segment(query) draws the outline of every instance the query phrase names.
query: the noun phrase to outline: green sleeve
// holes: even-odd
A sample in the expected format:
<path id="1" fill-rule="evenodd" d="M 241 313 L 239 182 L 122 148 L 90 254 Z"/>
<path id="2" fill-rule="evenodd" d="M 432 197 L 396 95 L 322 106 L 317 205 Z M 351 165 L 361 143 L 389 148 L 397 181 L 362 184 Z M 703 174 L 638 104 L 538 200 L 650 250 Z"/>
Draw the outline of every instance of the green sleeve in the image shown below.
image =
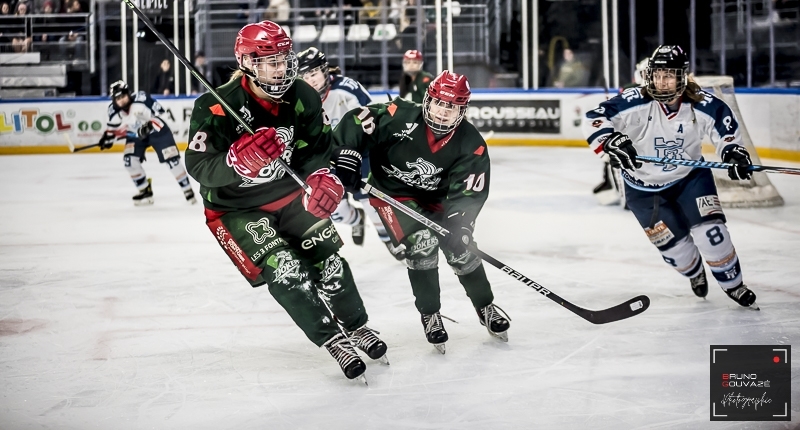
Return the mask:
<path id="1" fill-rule="evenodd" d="M 449 187 L 444 206 L 445 214 L 450 214 L 456 212 L 463 213 L 466 219 L 474 222 L 488 197 L 490 178 L 490 161 L 486 144 L 476 131 L 470 134 L 470 140 L 476 144 L 470 145 L 463 142 L 464 147 L 475 149 L 468 151 L 464 151 L 450 170 L 448 174 Z"/>
<path id="2" fill-rule="evenodd" d="M 297 97 L 294 108 L 298 119 L 295 137 L 296 148 L 292 158 L 291 166 L 302 178 L 321 168 L 328 167 L 333 147 L 333 141 L 330 123 L 323 109 L 321 100 L 317 92 L 304 82 L 296 81 Z"/>
<path id="3" fill-rule="evenodd" d="M 378 125 L 384 113 L 387 109 L 388 105 L 384 103 L 380 103 L 367 106 L 362 106 L 351 110 L 344 114 L 333 133 L 336 146 L 354 149 L 363 154 L 371 149 L 378 141 L 379 128 Z"/>
<path id="4" fill-rule="evenodd" d="M 241 181 L 241 176 L 231 167 L 227 165 L 226 160 L 227 152 L 232 143 L 229 136 L 237 136 L 221 106 L 214 97 L 206 93 L 195 101 L 192 113 L 189 133 L 190 139 L 185 155 L 185 162 L 188 173 L 203 186 L 213 188 L 226 186 Z"/>

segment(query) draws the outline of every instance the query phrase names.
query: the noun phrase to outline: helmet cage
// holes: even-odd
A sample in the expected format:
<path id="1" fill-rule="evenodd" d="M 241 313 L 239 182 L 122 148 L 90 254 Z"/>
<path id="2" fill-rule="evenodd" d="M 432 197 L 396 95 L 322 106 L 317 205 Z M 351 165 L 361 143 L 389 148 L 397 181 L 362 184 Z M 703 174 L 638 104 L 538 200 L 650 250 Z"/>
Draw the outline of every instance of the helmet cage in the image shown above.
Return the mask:
<path id="1" fill-rule="evenodd" d="M 647 89 L 647 93 L 655 100 L 664 103 L 672 101 L 681 96 L 686 88 L 688 77 L 687 68 L 675 68 L 647 67 L 646 74 L 645 85 Z M 656 80 L 656 74 L 657 72 L 663 76 L 669 77 L 674 76 L 676 83 L 675 89 L 659 89 Z"/>
<path id="2" fill-rule="evenodd" d="M 435 134 L 442 135 L 447 134 L 456 129 L 464 117 L 468 107 L 468 103 L 461 105 L 452 103 L 436 97 L 432 97 L 427 91 L 423 99 L 423 117 L 427 125 Z M 433 113 L 433 109 L 437 109 L 437 113 Z M 445 118 L 440 113 L 446 113 Z"/>
<path id="3" fill-rule="evenodd" d="M 251 77 L 258 86 L 270 97 L 278 99 L 282 97 L 291 86 L 296 78 L 298 73 L 298 62 L 296 54 L 290 50 L 278 54 L 263 56 L 249 56 L 252 66 L 248 68 L 243 60 L 240 67 L 244 73 Z M 285 65 L 285 70 L 283 76 L 278 76 L 270 79 L 268 69 L 272 69 L 279 68 L 281 65 Z M 285 58 L 278 57 L 285 55 Z"/>

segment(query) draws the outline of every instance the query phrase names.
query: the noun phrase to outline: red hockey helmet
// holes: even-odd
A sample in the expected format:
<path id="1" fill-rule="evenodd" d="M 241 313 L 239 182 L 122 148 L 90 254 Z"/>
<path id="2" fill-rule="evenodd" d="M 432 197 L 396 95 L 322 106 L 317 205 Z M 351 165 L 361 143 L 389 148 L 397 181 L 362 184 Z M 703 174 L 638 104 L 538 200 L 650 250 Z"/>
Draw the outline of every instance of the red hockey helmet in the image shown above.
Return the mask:
<path id="1" fill-rule="evenodd" d="M 445 70 L 435 78 L 427 89 L 423 102 L 423 116 L 430 129 L 436 134 L 445 134 L 455 129 L 463 119 L 470 101 L 471 91 L 466 76 Z"/>
<path id="2" fill-rule="evenodd" d="M 270 21 L 263 21 L 244 26 L 239 32 L 237 36 L 234 49 L 239 68 L 247 75 L 254 79 L 265 92 L 272 97 L 279 98 L 289 89 L 297 75 L 297 59 L 292 49 L 292 41 L 280 25 Z"/>
<path id="3" fill-rule="evenodd" d="M 417 50 L 407 50 L 403 56 L 402 64 L 404 73 L 411 74 L 416 74 L 422 70 L 423 61 L 423 57 L 421 52 Z"/>

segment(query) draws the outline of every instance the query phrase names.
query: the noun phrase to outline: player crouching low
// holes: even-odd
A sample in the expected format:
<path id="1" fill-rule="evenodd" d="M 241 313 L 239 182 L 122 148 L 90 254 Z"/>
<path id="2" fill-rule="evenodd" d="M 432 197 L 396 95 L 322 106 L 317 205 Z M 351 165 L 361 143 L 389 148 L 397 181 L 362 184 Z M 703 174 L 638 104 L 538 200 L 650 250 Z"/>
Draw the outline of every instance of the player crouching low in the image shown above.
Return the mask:
<path id="1" fill-rule="evenodd" d="M 182 190 L 187 201 L 192 204 L 197 203 L 187 173 L 181 162 L 180 154 L 171 131 L 165 122 L 158 116 L 165 112 L 162 106 L 143 91 L 132 95 L 126 83 L 120 80 L 112 84 L 109 91 L 112 101 L 108 108 L 109 119 L 106 130 L 98 145 L 101 150 L 110 149 L 116 139 L 125 139 L 125 146 L 123 158 L 125 167 L 139 192 L 131 198 L 136 206 L 153 204 L 153 195 L 150 178 L 148 178 L 142 166 L 147 148 L 152 147 L 161 163 L 166 163 Z"/>
<path id="2" fill-rule="evenodd" d="M 688 58 L 679 46 L 659 46 L 649 60 L 644 87 L 629 89 L 587 112 L 583 128 L 590 146 L 597 154 L 608 153 L 612 166 L 622 169 L 626 201 L 650 240 L 660 251 L 665 261 L 681 274 L 689 278 L 692 290 L 699 298 L 707 295 L 708 285 L 703 264 L 704 257 L 713 276 L 728 296 L 742 306 L 756 309 L 756 295 L 744 284 L 739 260 L 731 239 L 713 178 L 709 169 L 663 164 L 643 164 L 635 159 L 639 155 L 694 160 L 702 160 L 701 143 L 703 136 L 707 134 L 723 162 L 735 164 L 727 171 L 732 180 L 751 179 L 747 169 L 752 164 L 747 150 L 743 147 L 737 117 L 723 101 L 704 91 L 688 76 Z"/>

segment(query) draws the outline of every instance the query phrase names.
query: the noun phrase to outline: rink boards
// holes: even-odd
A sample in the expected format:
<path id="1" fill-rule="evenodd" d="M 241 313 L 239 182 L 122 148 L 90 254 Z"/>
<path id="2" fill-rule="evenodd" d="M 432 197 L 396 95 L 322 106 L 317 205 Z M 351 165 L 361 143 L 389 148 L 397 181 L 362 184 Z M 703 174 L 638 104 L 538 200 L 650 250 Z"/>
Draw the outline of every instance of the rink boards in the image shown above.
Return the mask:
<path id="1" fill-rule="evenodd" d="M 599 89 L 584 89 L 527 91 L 511 89 L 507 90 L 475 90 L 466 116 L 484 135 L 490 145 L 519 146 L 586 146 L 580 127 L 581 119 L 586 112 L 613 95 Z M 105 129 L 109 100 L 104 97 L 84 97 L 69 99 L 46 99 L 0 100 L 0 154 L 68 153 L 68 140 L 78 147 L 96 143 Z M 800 90 L 778 89 L 737 89 L 737 100 L 748 131 L 761 157 L 800 161 Z M 186 146 L 193 103 L 196 97 L 158 97 L 159 101 L 167 111 L 164 117 L 181 149 Z M 377 101 L 385 100 L 380 93 L 372 93 Z M 116 145 L 111 151 L 122 151 L 122 145 Z"/>

